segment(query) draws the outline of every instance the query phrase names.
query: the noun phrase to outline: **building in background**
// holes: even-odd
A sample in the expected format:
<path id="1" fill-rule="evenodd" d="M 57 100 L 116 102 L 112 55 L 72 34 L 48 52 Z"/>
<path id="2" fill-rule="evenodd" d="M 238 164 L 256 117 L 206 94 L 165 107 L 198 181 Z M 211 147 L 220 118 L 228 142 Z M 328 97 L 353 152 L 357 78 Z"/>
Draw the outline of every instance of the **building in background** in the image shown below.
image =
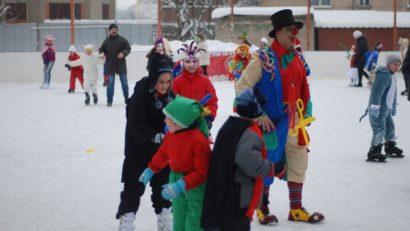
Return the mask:
<path id="1" fill-rule="evenodd" d="M 41 23 L 46 19 L 54 20 L 59 19 L 70 19 L 70 0 L 0 0 L 0 2 L 5 2 L 5 4 L 9 6 L 9 13 L 5 15 L 5 21 L 8 23 L 24 23 L 28 22 Z M 115 19 L 115 0 L 75 0 L 75 19 L 86 19 L 97 20 L 102 19 L 106 20 Z"/>
<path id="2" fill-rule="evenodd" d="M 393 40 L 393 1 L 379 0 L 311 0 L 311 9 L 309 17 L 311 21 L 309 35 L 309 50 L 344 50 L 343 46 L 349 46 L 356 43 L 352 35 L 353 31 L 358 29 L 362 31 L 368 39 L 370 49 L 378 41 L 382 41 L 386 50 L 397 50 L 396 44 Z M 293 9 L 296 20 L 303 21 L 306 25 L 307 13 L 307 0 L 259 0 L 258 7 L 234 7 L 234 33 L 236 36 L 244 32 L 248 32 L 250 42 L 256 44 L 263 35 L 265 38 L 272 27 L 269 16 L 277 11 L 286 8 Z M 212 14 L 212 18 L 215 25 L 215 39 L 229 42 L 231 30 L 230 7 L 215 9 Z M 397 41 L 399 37 L 410 37 L 410 0 L 397 0 Z M 301 30 L 300 36 L 302 43 L 302 49 L 306 50 L 307 45 L 306 42 L 306 27 Z"/>

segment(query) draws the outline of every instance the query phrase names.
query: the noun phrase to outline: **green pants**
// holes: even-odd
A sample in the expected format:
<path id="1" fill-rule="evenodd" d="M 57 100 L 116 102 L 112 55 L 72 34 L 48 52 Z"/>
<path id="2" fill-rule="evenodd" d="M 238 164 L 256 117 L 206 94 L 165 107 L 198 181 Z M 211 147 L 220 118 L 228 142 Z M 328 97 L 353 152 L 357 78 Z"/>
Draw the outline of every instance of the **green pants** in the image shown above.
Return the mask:
<path id="1" fill-rule="evenodd" d="M 172 199 L 173 221 L 173 230 L 178 231 L 203 231 L 200 226 L 202 213 L 203 202 L 205 187 L 205 183 L 199 186 L 191 189 L 173 200 Z M 170 183 L 175 182 L 184 176 L 182 174 L 171 171 L 169 178 Z"/>

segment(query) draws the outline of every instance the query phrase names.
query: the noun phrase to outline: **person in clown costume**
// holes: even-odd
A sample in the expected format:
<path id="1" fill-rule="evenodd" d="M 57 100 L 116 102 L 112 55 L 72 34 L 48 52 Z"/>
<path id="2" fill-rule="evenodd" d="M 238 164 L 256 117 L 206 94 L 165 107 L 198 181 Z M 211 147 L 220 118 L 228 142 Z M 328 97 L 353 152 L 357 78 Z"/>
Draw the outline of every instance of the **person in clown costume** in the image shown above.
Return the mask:
<path id="1" fill-rule="evenodd" d="M 208 125 L 208 128 L 211 129 L 213 122 L 217 114 L 218 104 L 218 100 L 215 89 L 213 85 L 208 76 L 204 75 L 199 65 L 199 52 L 205 52 L 204 50 L 197 48 L 196 41 L 192 41 L 189 45 L 187 44 L 182 44 L 182 48 L 178 49 L 177 52 L 180 56 L 183 67 L 181 74 L 176 77 L 173 82 L 173 90 L 176 95 L 180 95 L 189 98 L 199 101 L 203 100 L 205 96 L 210 96 L 210 99 L 203 105 L 208 114 L 204 117 Z"/>
<path id="2" fill-rule="evenodd" d="M 177 96 L 162 110 L 166 117 L 165 122 L 169 129 L 164 138 L 160 147 L 149 162 L 148 166 L 140 176 L 139 181 L 146 185 L 156 173 L 158 173 L 164 168 L 169 165 L 171 171 L 169 175 L 169 183 L 164 185 L 161 194 L 164 199 L 168 200 L 172 200 L 173 222 L 173 230 L 177 231 L 198 231 L 202 230 L 200 226 L 204 196 L 205 184 L 208 174 L 208 168 L 211 151 L 208 138 L 209 132 L 206 122 L 203 116 L 203 107 L 198 101 L 181 96 Z"/>
<path id="3" fill-rule="evenodd" d="M 295 50 L 294 45 L 299 29 L 303 26 L 302 22 L 295 21 L 291 10 L 287 9 L 274 13 L 270 18 L 274 29 L 268 35 L 274 39 L 270 47 L 258 50 L 258 56 L 253 58 L 243 73 L 236 86 L 236 90 L 239 94 L 247 88 L 259 89 L 267 101 L 263 108 L 265 113 L 258 119 L 258 124 L 261 126 L 267 151 L 267 158 L 275 163 L 285 162 L 287 166 L 286 180 L 289 191 L 290 210 L 288 216 L 289 221 L 301 221 L 311 223 L 317 223 L 324 220 L 324 215 L 318 212 L 310 214 L 302 205 L 302 194 L 308 160 L 308 147 L 309 139 L 302 123 L 310 117 L 307 107 L 310 97 L 310 93 L 307 81 L 307 70 L 301 54 Z M 268 206 L 269 200 L 269 187 L 273 182 L 273 177 L 265 177 L 264 184 L 264 194 L 261 207 L 257 210 L 258 221 L 262 224 L 277 223 L 278 219 L 274 215 L 270 214 Z M 296 130 L 295 136 L 290 132 Z"/>
<path id="4" fill-rule="evenodd" d="M 245 44 L 240 44 L 235 50 L 234 55 L 229 57 L 225 63 L 225 66 L 229 74 L 229 79 L 235 81 L 235 83 L 238 81 L 244 69 L 245 69 L 249 62 L 251 57 L 250 51 L 250 47 L 249 46 Z"/>

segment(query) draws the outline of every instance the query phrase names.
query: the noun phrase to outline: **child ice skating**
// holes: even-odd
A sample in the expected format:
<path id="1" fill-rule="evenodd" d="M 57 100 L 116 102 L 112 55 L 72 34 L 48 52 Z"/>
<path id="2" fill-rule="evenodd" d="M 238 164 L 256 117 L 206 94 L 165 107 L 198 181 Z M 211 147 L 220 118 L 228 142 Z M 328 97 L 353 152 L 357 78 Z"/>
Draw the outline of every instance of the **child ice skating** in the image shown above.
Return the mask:
<path id="1" fill-rule="evenodd" d="M 186 98 L 182 96 L 175 96 L 177 97 L 162 110 L 166 117 L 165 122 L 170 131 L 166 134 L 162 144 L 138 180 L 146 184 L 149 182 L 154 174 L 159 172 L 168 165 L 171 170 L 168 184 L 164 185 L 161 193 L 163 197 L 168 200 L 172 200 L 173 222 L 173 230 L 178 231 L 192 231 L 201 230 L 200 224 L 206 180 L 208 173 L 208 167 L 211 151 L 208 138 L 209 131 L 205 120 L 201 114 L 203 111 L 201 104 L 194 100 Z"/>
<path id="2" fill-rule="evenodd" d="M 82 60 L 82 64 L 84 69 L 84 82 L 85 88 L 84 86 L 85 94 L 85 104 L 88 105 L 90 104 L 90 95 L 92 95 L 93 99 L 93 103 L 96 104 L 98 103 L 97 85 L 98 79 L 98 64 L 104 64 L 105 60 L 104 58 L 100 57 L 97 53 L 93 53 L 93 45 L 85 45 L 84 48 L 84 55 L 81 60 Z"/>
<path id="3" fill-rule="evenodd" d="M 77 50 L 74 45 L 71 45 L 68 50 L 69 54 L 67 62 L 65 65 L 70 72 L 70 77 L 69 88 L 68 93 L 74 93 L 75 91 L 75 84 L 76 86 L 75 80 L 78 79 L 80 83 L 82 88 L 84 88 L 83 83 L 84 85 L 83 72 L 83 68 L 80 62 L 77 61 L 81 58 L 80 57 L 77 53 Z"/>
<path id="4" fill-rule="evenodd" d="M 396 146 L 395 137 L 396 139 L 395 130 L 395 125 L 392 116 L 396 116 L 397 100 L 397 83 L 394 74 L 400 69 L 401 61 L 399 56 L 395 55 L 389 55 L 386 59 L 386 66 L 380 67 L 376 70 L 376 77 L 371 89 L 368 106 L 365 114 L 361 119 L 368 113 L 373 135 L 372 137 L 370 150 L 367 155 L 367 161 L 372 161 L 385 162 L 386 157 L 397 157 L 401 158 L 404 157 L 402 150 Z M 382 150 L 383 144 L 386 155 L 382 154 Z"/>
<path id="5" fill-rule="evenodd" d="M 211 231 L 250 230 L 250 224 L 253 215 L 262 197 L 263 185 L 263 177 L 268 175 L 275 176 L 282 178 L 286 173 L 284 161 L 276 164 L 266 159 L 266 150 L 264 143 L 262 132 L 256 121 L 263 113 L 262 107 L 257 97 L 252 89 L 249 88 L 244 91 L 236 98 L 237 104 L 237 112 L 240 117 L 231 116 L 219 130 L 210 160 L 209 173 L 205 193 L 203 213 L 201 224 L 204 229 Z"/>

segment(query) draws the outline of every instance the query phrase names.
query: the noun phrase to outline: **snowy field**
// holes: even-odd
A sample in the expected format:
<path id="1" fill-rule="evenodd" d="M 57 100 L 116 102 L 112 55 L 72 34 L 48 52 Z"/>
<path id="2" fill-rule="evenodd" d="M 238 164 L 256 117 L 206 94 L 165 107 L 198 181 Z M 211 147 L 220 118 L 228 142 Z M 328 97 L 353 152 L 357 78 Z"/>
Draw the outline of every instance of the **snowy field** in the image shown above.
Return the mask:
<path id="1" fill-rule="evenodd" d="M 11 231 L 31 230 L 36 231 L 102 231 L 117 230 L 118 222 L 114 217 L 117 209 L 121 188 L 120 177 L 123 158 L 125 118 L 125 106 L 122 99 L 119 81 L 117 81 L 113 108 L 106 108 L 105 88 L 99 87 L 100 104 L 87 107 L 83 104 L 83 93 L 66 94 L 68 83 L 53 84 L 50 90 L 40 90 L 38 83 L 4 83 L 0 85 L 1 122 L 0 129 L 0 230 Z M 324 230 L 328 231 L 355 230 L 409 230 L 410 222 L 407 211 L 410 206 L 410 144 L 409 103 L 403 96 L 399 96 L 398 114 L 395 118 L 399 147 L 403 148 L 407 157 L 403 159 L 388 159 L 387 163 L 369 163 L 365 161 L 371 135 L 368 118 L 359 124 L 358 119 L 365 109 L 369 93 L 368 88 L 349 88 L 344 78 L 315 79 L 310 80 L 316 120 L 308 129 L 312 137 L 309 167 L 304 192 L 303 205 L 312 212 L 317 210 L 324 213 L 326 220 L 321 224 L 314 225 L 287 221 L 288 206 L 287 187 L 283 181 L 273 185 L 270 197 L 272 212 L 278 216 L 279 223 L 277 227 L 260 226 L 255 220 L 252 224 L 252 230 Z M 219 99 L 219 113 L 212 131 L 215 136 L 218 129 L 230 114 L 233 96 L 233 83 L 225 81 L 214 82 Z M 146 189 L 136 221 L 137 231 L 156 231 L 156 219 L 150 201 L 150 188 Z M 402 76 L 398 75 L 399 91 L 404 87 Z M 134 85 L 134 80 L 128 84 Z"/>

